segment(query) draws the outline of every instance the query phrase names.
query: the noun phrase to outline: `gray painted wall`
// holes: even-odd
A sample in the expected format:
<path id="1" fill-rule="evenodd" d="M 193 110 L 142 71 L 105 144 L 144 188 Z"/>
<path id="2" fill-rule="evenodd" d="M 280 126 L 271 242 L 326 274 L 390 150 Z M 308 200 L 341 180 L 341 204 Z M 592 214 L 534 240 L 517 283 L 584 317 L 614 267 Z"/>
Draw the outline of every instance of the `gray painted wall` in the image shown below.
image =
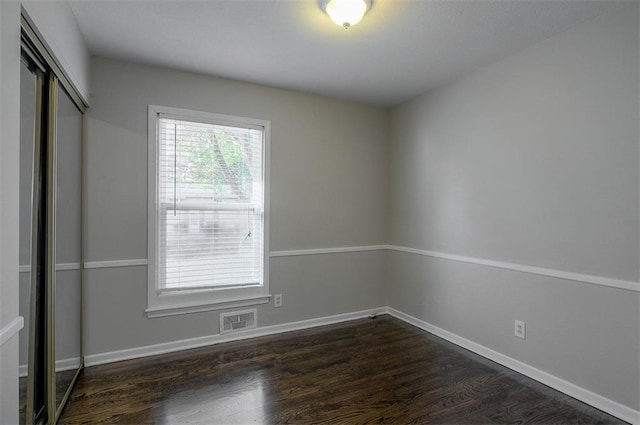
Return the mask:
<path id="1" fill-rule="evenodd" d="M 92 97 L 86 128 L 84 248 L 85 261 L 146 258 L 146 105 L 150 103 L 268 119 L 272 120 L 271 250 L 281 250 L 388 243 L 629 280 L 638 280 L 638 5 L 624 15 L 612 16 L 555 37 L 393 110 L 391 120 L 385 110 L 216 78 L 97 59 L 92 74 Z M 386 304 L 638 410 L 638 293 L 393 252 L 360 253 L 271 259 L 271 293 L 284 293 L 284 308 L 259 307 L 259 324 L 263 326 L 370 308 Z M 218 333 L 217 311 L 146 320 L 146 271 L 144 267 L 85 270 L 85 354 L 93 354 Z M 9 166 L 5 150 L 17 149 L 17 107 L 17 2 L 0 2 L 2 149 L 0 168 L 0 201 L 17 201 L 17 168 Z M 3 208 L 0 247 L 0 326 L 17 315 L 17 251 L 17 219 L 10 210 Z M 0 423 L 14 423 L 17 412 L 17 340 L 0 346 Z M 511 337 L 515 318 L 527 321 L 527 341 Z"/>
<path id="2" fill-rule="evenodd" d="M 4 328 L 18 316 L 18 253 L 17 249 L 19 237 L 18 229 L 19 181 L 19 134 L 20 110 L 19 83 L 20 79 L 19 32 L 19 3 L 0 1 L 0 170 L 0 329 Z M 18 405 L 18 336 L 17 334 L 0 346 L 0 423 L 5 424 L 17 423 Z"/>
<path id="3" fill-rule="evenodd" d="M 86 122 L 84 209 L 85 218 L 84 261 L 96 261 L 146 258 L 147 170 L 147 105 L 153 104 L 271 120 L 271 251 L 279 250 L 383 244 L 386 238 L 388 111 L 384 109 L 205 76 L 96 58 L 93 62 L 92 96 Z M 283 293 L 284 307 L 260 306 L 258 313 L 259 327 L 379 307 L 385 304 L 384 280 L 385 252 L 367 252 L 279 258 L 270 260 L 270 293 Z M 163 318 L 148 319 L 143 315 L 146 304 L 146 267 L 128 267 L 85 271 L 85 351 L 87 355 L 219 333 L 218 311 Z"/>
<path id="4" fill-rule="evenodd" d="M 390 223 L 390 244 L 613 278 L 637 281 L 639 276 L 639 255 L 638 3 L 619 13 L 608 15 L 547 40 L 391 110 Z M 640 404 L 639 293 L 395 252 L 389 254 L 389 306 L 538 368 L 637 410 Z M 514 318 L 527 322 L 527 339 L 523 341 L 513 336 Z"/>

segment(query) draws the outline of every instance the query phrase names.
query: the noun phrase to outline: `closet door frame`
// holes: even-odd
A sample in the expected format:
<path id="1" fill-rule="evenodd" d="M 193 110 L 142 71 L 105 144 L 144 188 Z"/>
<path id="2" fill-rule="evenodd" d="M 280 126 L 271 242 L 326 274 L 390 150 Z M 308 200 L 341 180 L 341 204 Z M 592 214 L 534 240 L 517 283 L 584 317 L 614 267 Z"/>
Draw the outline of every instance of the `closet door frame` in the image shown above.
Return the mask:
<path id="1" fill-rule="evenodd" d="M 56 343 L 55 339 L 56 329 L 56 253 L 57 185 L 57 79 L 54 74 L 50 72 L 48 80 L 48 86 L 47 147 L 47 194 L 46 199 L 47 221 L 47 246 L 46 301 L 46 343 L 47 351 L 46 355 L 47 371 L 47 414 L 50 423 L 55 423 L 57 419 L 57 405 L 56 400 L 57 394 L 56 357 Z M 73 387 L 78 374 L 82 368 L 81 364 L 70 386 Z M 65 400 L 60 405 L 64 406 Z"/>
<path id="2" fill-rule="evenodd" d="M 42 146 L 46 145 L 46 205 L 41 206 L 46 209 L 46 269 L 44 269 L 46 283 L 45 294 L 45 355 L 45 383 L 44 412 L 35 412 L 34 407 L 35 384 L 32 371 L 28 374 L 26 417 L 27 424 L 44 421 L 49 424 L 56 423 L 84 366 L 84 354 L 82 344 L 82 331 L 80 335 L 80 364 L 74 375 L 59 404 L 57 404 L 55 334 L 56 328 L 56 217 L 57 167 L 57 131 L 59 86 L 61 86 L 82 115 L 80 133 L 84 136 L 84 116 L 87 106 L 78 91 L 60 65 L 24 9 L 22 7 L 21 22 L 22 53 L 37 67 L 36 78 L 36 115 L 34 137 L 34 169 L 32 189 L 32 210 L 39 203 L 37 185 L 41 175 Z M 35 260 L 38 248 L 36 242 L 40 230 L 37 214 L 32 214 L 32 239 L 31 284 L 29 344 L 29 364 L 33 366 L 35 358 L 33 347 L 36 338 L 35 329 L 37 271 L 38 261 Z M 82 306 L 80 305 L 79 326 L 82 330 Z M 82 223 L 80 223 L 80 239 L 82 242 Z M 83 157 L 83 142 L 79 156 Z M 80 284 L 80 299 L 82 299 L 82 284 Z M 82 164 L 79 173 L 83 175 Z M 79 188 L 82 194 L 82 181 Z M 83 260 L 81 253 L 80 264 Z M 33 416 L 38 413 L 38 417 Z"/>
<path id="3" fill-rule="evenodd" d="M 30 48 L 40 56 L 42 61 L 59 80 L 61 85 L 67 92 L 78 109 L 84 114 L 88 105 L 79 93 L 79 91 L 62 67 L 56 59 L 48 45 L 27 13 L 23 6 L 21 12 L 21 28 L 23 44 L 26 41 Z"/>
<path id="4" fill-rule="evenodd" d="M 44 398 L 44 411 L 35 412 L 35 378 L 34 373 L 36 361 L 36 354 L 33 348 L 36 337 L 36 323 L 35 318 L 37 302 L 38 265 L 39 263 L 38 246 L 35 242 L 39 237 L 40 230 L 38 214 L 34 210 L 34 206 L 39 204 L 39 197 L 37 186 L 41 177 L 41 141 L 43 134 L 43 100 L 46 69 L 32 52 L 23 46 L 22 51 L 27 58 L 23 59 L 34 67 L 35 83 L 34 124 L 32 170 L 31 199 L 31 249 L 30 294 L 29 307 L 30 323 L 28 335 L 29 341 L 28 367 L 30 368 L 27 379 L 26 422 L 30 425 L 35 418 L 36 422 L 44 414 L 48 414 L 46 407 L 47 397 Z M 45 374 L 45 385 L 48 379 Z M 47 360 L 45 355 L 45 365 Z"/>

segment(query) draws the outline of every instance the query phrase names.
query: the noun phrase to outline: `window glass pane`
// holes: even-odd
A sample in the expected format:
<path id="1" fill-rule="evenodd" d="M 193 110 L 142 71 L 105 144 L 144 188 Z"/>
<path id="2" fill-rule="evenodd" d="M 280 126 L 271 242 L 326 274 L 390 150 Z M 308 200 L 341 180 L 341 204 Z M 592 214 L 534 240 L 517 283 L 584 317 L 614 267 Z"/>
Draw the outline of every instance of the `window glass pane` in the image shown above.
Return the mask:
<path id="1" fill-rule="evenodd" d="M 166 291 L 195 288 L 262 285 L 263 247 L 263 131 L 258 129 L 219 125 L 161 117 L 158 124 L 159 170 L 158 182 L 159 206 L 159 288 Z"/>

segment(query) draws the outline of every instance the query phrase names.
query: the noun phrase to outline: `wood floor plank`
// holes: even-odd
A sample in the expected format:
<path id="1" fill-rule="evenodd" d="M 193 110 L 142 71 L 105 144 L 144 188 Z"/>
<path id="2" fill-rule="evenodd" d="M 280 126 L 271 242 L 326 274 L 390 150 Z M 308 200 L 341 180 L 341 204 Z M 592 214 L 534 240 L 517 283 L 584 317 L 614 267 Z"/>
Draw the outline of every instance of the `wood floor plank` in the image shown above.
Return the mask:
<path id="1" fill-rule="evenodd" d="M 86 368 L 80 377 L 60 420 L 61 424 L 255 424 L 490 424 L 514 423 L 521 424 L 624 424 L 617 419 L 479 356 L 389 316 L 380 316 L 376 319 L 368 319 L 134 360 Z"/>

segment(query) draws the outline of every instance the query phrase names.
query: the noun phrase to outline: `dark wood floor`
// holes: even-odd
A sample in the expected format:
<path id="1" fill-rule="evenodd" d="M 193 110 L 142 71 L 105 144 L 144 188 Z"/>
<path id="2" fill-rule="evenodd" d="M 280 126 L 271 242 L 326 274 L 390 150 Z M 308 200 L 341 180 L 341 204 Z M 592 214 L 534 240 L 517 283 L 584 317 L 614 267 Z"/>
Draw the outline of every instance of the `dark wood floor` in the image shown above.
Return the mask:
<path id="1" fill-rule="evenodd" d="M 483 358 L 388 316 L 380 316 L 376 319 L 367 319 L 274 336 L 87 368 L 81 376 L 59 423 L 66 424 L 84 423 L 173 424 L 350 424 L 373 423 L 396 424 L 486 424 L 490 423 L 547 424 L 570 423 L 574 424 L 623 423 L 614 418 Z"/>

